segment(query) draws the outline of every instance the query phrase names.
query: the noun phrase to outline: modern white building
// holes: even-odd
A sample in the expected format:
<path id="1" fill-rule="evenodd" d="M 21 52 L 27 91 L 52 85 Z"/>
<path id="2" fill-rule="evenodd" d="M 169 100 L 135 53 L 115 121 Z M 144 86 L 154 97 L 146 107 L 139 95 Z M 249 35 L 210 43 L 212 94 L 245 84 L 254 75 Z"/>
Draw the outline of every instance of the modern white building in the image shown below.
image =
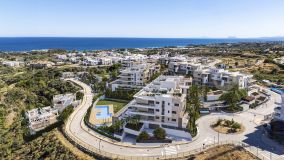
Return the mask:
<path id="1" fill-rule="evenodd" d="M 74 107 L 76 107 L 80 102 L 81 101 L 76 101 L 76 97 L 75 94 L 70 93 L 68 94 L 63 94 L 55 95 L 53 98 L 53 107 L 57 109 L 58 109 L 59 112 L 62 112 L 67 106 L 72 105 Z"/>
<path id="2" fill-rule="evenodd" d="M 58 109 L 53 108 L 49 106 L 48 107 L 32 109 L 32 110 L 26 112 L 26 116 L 29 120 L 29 127 L 32 133 L 36 132 L 37 131 L 41 130 L 50 125 L 56 122 L 57 122 L 57 118 L 59 115 Z"/>
<path id="3" fill-rule="evenodd" d="M 121 72 L 118 79 L 110 83 L 109 86 L 111 87 L 112 91 L 114 91 L 119 88 L 120 89 L 140 89 L 149 81 L 152 76 L 160 71 L 160 66 L 152 63 L 143 63 L 145 64 L 140 64 L 136 66 L 129 67 L 121 71 Z"/>
<path id="4" fill-rule="evenodd" d="M 192 75 L 194 71 L 198 70 L 203 68 L 204 66 L 199 63 L 183 61 L 179 62 L 171 61 L 170 63 L 169 61 L 168 67 L 168 71 L 172 74 L 180 74 L 185 75 L 189 74 Z"/>
<path id="5" fill-rule="evenodd" d="M 133 55 L 125 56 L 124 55 L 122 62 L 121 62 L 123 67 L 130 67 L 134 66 L 138 64 L 144 63 L 146 62 L 148 58 L 147 55 L 137 54 L 131 54 Z"/>
<path id="6" fill-rule="evenodd" d="M 188 121 L 188 116 L 185 110 L 186 108 L 186 95 L 191 84 L 191 79 L 185 78 L 182 76 L 164 76 L 162 75 L 157 78 L 134 95 L 134 99 L 121 111 L 113 117 L 114 121 L 128 117 L 138 117 L 143 124 L 143 128 L 148 129 L 154 129 L 158 127 L 164 128 L 168 134 L 170 134 L 182 137 L 191 138 L 190 134 L 188 133 L 186 128 Z"/>
<path id="7" fill-rule="evenodd" d="M 238 85 L 240 89 L 241 88 L 248 88 L 251 80 L 253 76 L 251 75 L 243 74 L 239 72 L 231 72 L 227 70 L 214 68 L 211 68 L 207 69 L 201 69 L 194 71 L 193 76 L 193 83 L 199 85 L 207 85 L 210 87 L 215 87 L 219 89 L 224 89 L 224 90 L 228 89 L 234 84 Z"/>

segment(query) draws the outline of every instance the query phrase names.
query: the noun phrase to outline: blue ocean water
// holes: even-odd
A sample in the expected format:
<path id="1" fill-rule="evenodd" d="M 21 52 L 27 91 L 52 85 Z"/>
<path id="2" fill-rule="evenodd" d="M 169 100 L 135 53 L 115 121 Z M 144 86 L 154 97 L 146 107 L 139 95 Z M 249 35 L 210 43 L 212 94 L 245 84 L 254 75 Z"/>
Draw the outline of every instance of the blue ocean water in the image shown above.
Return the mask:
<path id="1" fill-rule="evenodd" d="M 35 37 L 23 38 L 25 37 L 17 38 L 0 38 L 0 51 L 26 51 L 44 49 L 51 49 L 82 50 L 100 50 L 104 49 L 125 48 L 152 48 L 156 47 L 177 46 L 185 46 L 190 44 L 195 45 L 203 44 L 224 43 L 250 42 L 258 42 L 273 41 L 276 39 L 267 39 L 263 38 L 257 39 L 240 39 L 236 38 L 232 39 L 204 39 L 182 38 L 65 38 L 55 37 L 57 38 L 49 37 Z"/>

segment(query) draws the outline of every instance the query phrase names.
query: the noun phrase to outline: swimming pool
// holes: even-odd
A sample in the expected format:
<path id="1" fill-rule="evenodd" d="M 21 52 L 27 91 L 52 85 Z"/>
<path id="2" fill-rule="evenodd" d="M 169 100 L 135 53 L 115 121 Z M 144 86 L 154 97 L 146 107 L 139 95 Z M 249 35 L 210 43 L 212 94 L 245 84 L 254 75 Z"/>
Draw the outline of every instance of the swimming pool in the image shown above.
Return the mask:
<path id="1" fill-rule="evenodd" d="M 280 94 L 284 94 L 284 90 L 276 88 L 271 88 L 270 87 L 271 91 L 273 91 Z"/>
<path id="2" fill-rule="evenodd" d="M 96 119 L 104 119 L 112 117 L 112 115 L 113 114 L 109 113 L 109 106 L 96 106 L 96 109 L 100 110 L 96 113 Z"/>

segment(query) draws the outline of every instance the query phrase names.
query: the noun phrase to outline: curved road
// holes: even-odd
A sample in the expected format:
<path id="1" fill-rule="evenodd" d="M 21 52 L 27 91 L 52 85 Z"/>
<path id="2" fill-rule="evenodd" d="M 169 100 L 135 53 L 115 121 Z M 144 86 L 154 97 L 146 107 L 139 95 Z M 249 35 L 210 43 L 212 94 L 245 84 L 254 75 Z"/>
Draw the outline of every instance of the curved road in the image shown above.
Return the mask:
<path id="1" fill-rule="evenodd" d="M 112 141 L 101 136 L 84 125 L 83 120 L 84 116 L 92 102 L 93 95 L 89 86 L 77 80 L 71 79 L 66 79 L 81 86 L 84 90 L 84 97 L 81 104 L 74 111 L 69 118 L 66 124 L 65 129 L 66 133 L 74 140 L 74 139 L 78 142 L 87 146 L 93 150 L 104 155 L 106 153 L 111 153 L 123 156 L 136 156 L 140 157 L 144 156 L 155 157 L 175 154 L 184 152 L 196 149 L 202 147 L 204 143 L 206 145 L 216 143 L 218 142 L 218 135 L 215 131 L 210 128 L 210 124 L 217 120 L 219 118 L 226 118 L 230 119 L 233 118 L 237 121 L 242 122 L 246 129 L 242 134 L 233 134 L 227 135 L 223 134 L 219 134 L 220 141 L 238 141 L 251 142 L 248 144 L 258 146 L 263 143 L 260 140 L 262 135 L 258 131 L 255 127 L 259 126 L 263 116 L 273 112 L 273 108 L 275 107 L 275 102 L 281 102 L 281 96 L 273 92 L 269 91 L 271 95 L 271 99 L 264 105 L 255 110 L 250 110 L 238 114 L 234 114 L 214 113 L 200 118 L 197 122 L 200 134 L 198 138 L 194 141 L 189 143 L 185 143 L 164 145 L 153 147 L 146 147 L 130 145 L 126 143 Z M 263 152 L 264 155 L 266 158 L 268 153 Z M 265 146 L 271 146 L 266 144 L 265 144 Z"/>

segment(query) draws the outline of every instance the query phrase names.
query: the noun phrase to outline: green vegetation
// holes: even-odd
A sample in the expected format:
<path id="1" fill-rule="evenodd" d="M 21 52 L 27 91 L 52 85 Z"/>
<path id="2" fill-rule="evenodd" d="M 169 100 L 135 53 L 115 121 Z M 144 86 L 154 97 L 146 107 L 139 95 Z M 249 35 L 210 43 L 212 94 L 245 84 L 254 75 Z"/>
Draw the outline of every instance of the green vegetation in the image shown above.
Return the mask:
<path id="1" fill-rule="evenodd" d="M 70 105 L 66 107 L 59 116 L 58 119 L 61 121 L 65 122 L 72 113 L 74 109 L 75 108 L 71 105 Z"/>
<path id="2" fill-rule="evenodd" d="M 114 100 L 101 100 L 96 104 L 99 105 L 113 105 L 114 113 L 118 112 L 119 110 L 125 106 L 128 102 L 124 101 Z"/>
<path id="3" fill-rule="evenodd" d="M 151 82 L 157 78 L 161 75 L 161 72 L 157 72 L 159 73 L 156 73 L 152 76 L 148 82 Z"/>
<path id="4" fill-rule="evenodd" d="M 233 85 L 233 86 L 229 91 L 222 94 L 219 99 L 225 101 L 229 104 L 229 108 L 227 108 L 231 111 L 237 111 L 239 110 L 237 104 L 241 99 L 247 96 L 247 91 L 243 89 L 239 89 L 238 85 Z"/>
<path id="5" fill-rule="evenodd" d="M 111 89 L 106 89 L 106 90 L 105 94 L 107 98 L 119 99 L 126 100 L 131 100 L 136 92 L 137 92 L 139 91 L 134 89 L 130 90 L 126 90 L 118 89 L 117 90 L 112 92 Z"/>
<path id="6" fill-rule="evenodd" d="M 146 140 L 147 140 L 151 137 L 149 135 L 146 131 L 142 131 L 138 136 L 136 140 L 139 141 L 143 140 L 141 141 Z"/>
<path id="7" fill-rule="evenodd" d="M 158 127 L 160 128 L 156 128 L 153 132 L 155 138 L 159 140 L 164 140 L 166 137 L 166 131 L 162 128 Z"/>
<path id="8" fill-rule="evenodd" d="M 24 117 L 24 112 L 30 109 L 48 106 L 52 104 L 51 102 L 53 95 L 67 93 L 73 93 L 79 90 L 80 88 L 68 82 L 60 81 L 60 75 L 62 70 L 58 69 L 32 70 L 24 67 L 17 69 L 5 67 L 0 67 L 0 83 L 2 88 L 0 90 L 0 159 L 43 159 L 47 158 L 54 159 L 78 159 L 61 145 L 52 132 L 40 133 L 40 137 L 36 136 L 31 139 L 27 139 L 28 131 L 27 126 L 27 122 Z M 52 130 L 51 129 L 45 131 Z"/>
<path id="9" fill-rule="evenodd" d="M 232 119 L 233 120 L 222 119 L 218 119 L 216 123 L 211 126 L 212 127 L 217 131 L 221 133 L 233 133 L 240 132 L 243 128 L 241 124 L 237 122 Z"/>
<path id="10" fill-rule="evenodd" d="M 189 90 L 188 100 L 186 108 L 186 110 L 188 113 L 190 117 L 188 125 L 189 132 L 190 132 L 192 136 L 193 138 L 196 134 L 197 136 L 197 128 L 196 121 L 200 116 L 199 111 L 201 104 L 199 96 L 200 97 L 202 93 L 202 90 L 196 85 L 192 85 Z"/>
<path id="11" fill-rule="evenodd" d="M 84 96 L 85 95 L 81 92 L 77 92 L 76 95 L 76 100 L 82 100 Z"/>
<path id="12" fill-rule="evenodd" d="M 125 127 L 138 131 L 140 130 L 143 125 L 143 123 L 140 123 L 140 118 L 137 116 L 133 116 L 135 117 L 128 117 L 125 119 L 125 123 L 126 123 Z"/>

